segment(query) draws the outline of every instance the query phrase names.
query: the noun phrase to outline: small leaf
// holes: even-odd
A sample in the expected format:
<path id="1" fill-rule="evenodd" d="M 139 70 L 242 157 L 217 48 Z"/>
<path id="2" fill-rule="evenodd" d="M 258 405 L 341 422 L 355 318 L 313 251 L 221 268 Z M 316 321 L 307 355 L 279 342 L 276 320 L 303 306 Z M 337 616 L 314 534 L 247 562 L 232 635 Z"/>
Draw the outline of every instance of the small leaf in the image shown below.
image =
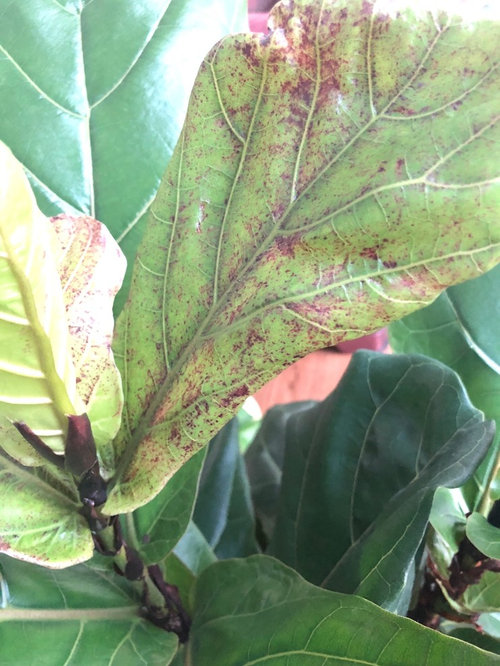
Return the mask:
<path id="1" fill-rule="evenodd" d="M 495 637 L 500 641 L 500 612 L 498 613 L 489 613 L 481 614 L 478 619 L 478 622 L 482 629 L 490 635 Z"/>
<path id="2" fill-rule="evenodd" d="M 206 451 L 202 450 L 196 454 L 185 464 L 176 473 L 161 492 L 149 503 L 133 512 L 125 524 L 130 534 L 130 520 L 133 526 L 134 541 L 137 541 L 137 546 L 147 565 L 159 562 L 165 558 L 179 541 L 185 532 L 191 519 L 199 483 L 199 478 Z"/>
<path id="3" fill-rule="evenodd" d="M 51 220 L 60 248 L 57 266 L 62 285 L 70 338 L 71 353 L 77 377 L 77 389 L 90 421 L 101 464 L 101 473 L 108 479 L 114 471 L 114 453 L 110 442 L 116 434 L 120 424 L 123 399 L 120 375 L 114 362 L 111 346 L 114 324 L 112 312 L 113 300 L 122 282 L 126 264 L 123 254 L 105 226 L 88 216 L 77 217 L 59 216 Z"/>
<path id="4" fill-rule="evenodd" d="M 122 456 L 108 506 L 110 512 L 129 510 L 155 496 L 181 463 L 216 434 L 245 398 L 281 369 L 305 353 L 373 330 L 430 302 L 447 286 L 479 274 L 497 263 L 499 255 L 494 144 L 497 82 L 494 78 L 498 37 L 489 8 L 463 10 L 439 0 L 430 12 L 418 11 L 410 0 L 380 3 L 357 0 L 304 0 L 276 4 L 271 15 L 272 31 L 267 35 L 241 35 L 225 38 L 206 57 L 195 84 L 184 129 L 149 215 L 148 229 L 136 261 L 130 299 L 118 323 L 115 349 L 120 358 L 127 408 L 116 443 Z"/>
<path id="5" fill-rule="evenodd" d="M 464 502 L 460 490 L 441 487 L 435 491 L 429 519 L 433 529 L 429 536 L 428 545 L 434 563 L 443 579 L 448 579 L 450 575 L 449 567 L 454 556 L 458 551 L 465 534 L 467 507 L 464 507 Z"/>
<path id="6" fill-rule="evenodd" d="M 75 487 L 69 487 L 66 475 L 61 478 L 54 476 L 55 471 L 42 468 L 30 468 L 22 467 L 0 453 L 0 551 L 20 559 L 53 568 L 61 568 L 87 560 L 92 557 L 94 546 L 91 533 L 86 522 L 79 512 L 79 502 Z"/>
<path id="7" fill-rule="evenodd" d="M 395 616 L 360 598 L 340 594 L 318 588 L 303 580 L 297 573 L 271 558 L 259 555 L 243 560 L 232 560 L 214 564 L 202 574 L 195 588 L 195 613 L 185 663 L 200 666 L 213 666 L 215 654 L 217 663 L 246 666 L 265 664 L 272 666 L 335 665 L 420 666 L 441 666 L 445 664 L 460 664 L 464 666 L 487 666 L 499 663 L 496 656 L 422 626 L 408 619 Z"/>
<path id="8" fill-rule="evenodd" d="M 140 601 L 134 595 L 128 582 L 120 580 L 106 562 L 97 557 L 90 563 L 58 572 L 53 572 L 4 557 L 0 561 L 0 568 L 3 573 L 3 593 L 0 605 L 0 621 L 2 637 L 0 644 L 0 663 L 5 664 L 52 666 L 56 664 L 106 666 L 113 664 L 147 664 L 151 666 L 168 666 L 178 648 L 175 635 L 162 630 L 140 617 Z"/>
<path id="9" fill-rule="evenodd" d="M 252 501 L 257 519 L 265 537 L 266 543 L 270 540 L 274 531 L 282 475 L 283 461 L 285 454 L 285 446 L 288 436 L 287 427 L 291 417 L 312 406 L 312 402 L 303 402 L 284 405 L 278 405 L 270 409 L 265 415 L 260 428 L 245 455 L 246 468 L 251 488 Z"/>
<path id="10" fill-rule="evenodd" d="M 258 551 L 255 539 L 255 526 L 249 486 L 243 461 L 239 447 L 237 418 L 230 421 L 210 443 L 201 476 L 199 490 L 193 517 L 194 521 L 219 559 L 231 557 L 245 557 Z"/>
<path id="11" fill-rule="evenodd" d="M 500 575 L 498 572 L 486 571 L 482 576 L 478 584 L 470 585 L 458 602 L 463 608 L 467 612 L 471 614 L 482 613 L 493 613 L 500 612 Z"/>
<path id="12" fill-rule="evenodd" d="M 474 512 L 467 518 L 466 529 L 466 534 L 469 539 L 479 551 L 489 558 L 500 559 L 500 529 L 490 524 L 485 517 L 478 513 Z M 499 599 L 499 611 L 500 609 L 500 597 Z"/>
<path id="13" fill-rule="evenodd" d="M 0 172 L 3 177 L 0 186 L 0 297 L 0 416 L 10 420 L 25 422 L 54 452 L 63 453 L 66 428 L 66 414 L 77 414 L 83 412 L 83 404 L 77 395 L 75 371 L 70 354 L 70 343 L 61 286 L 55 260 L 58 251 L 57 242 L 49 222 L 39 211 L 27 180 L 20 165 L 7 148 L 0 142 Z M 27 464 L 34 461 L 26 458 L 13 440 L 7 439 L 1 445 L 13 457 Z"/>
<path id="14" fill-rule="evenodd" d="M 393 611 L 406 612 L 412 583 L 415 556 L 425 533 L 434 492 L 439 485 L 456 486 L 467 479 L 485 454 L 492 437 L 491 428 L 484 424 L 482 414 L 471 405 L 456 375 L 442 364 L 420 356 L 386 355 L 362 351 L 356 354 L 337 389 L 325 401 L 290 419 L 278 516 L 269 552 L 295 568 L 312 582 L 334 590 L 359 594 Z"/>

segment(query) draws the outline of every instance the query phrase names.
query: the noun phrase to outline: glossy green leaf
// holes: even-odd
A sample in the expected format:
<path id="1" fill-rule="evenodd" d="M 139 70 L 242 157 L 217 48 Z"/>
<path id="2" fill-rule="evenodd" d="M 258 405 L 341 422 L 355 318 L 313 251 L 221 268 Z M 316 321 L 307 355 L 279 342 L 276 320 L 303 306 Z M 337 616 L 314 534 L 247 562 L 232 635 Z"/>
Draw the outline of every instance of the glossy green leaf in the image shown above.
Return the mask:
<path id="1" fill-rule="evenodd" d="M 455 629 L 446 633 L 453 637 L 472 644 L 482 649 L 493 653 L 500 656 L 500 641 L 486 634 L 480 632 L 474 628 L 464 627 L 457 626 Z"/>
<path id="2" fill-rule="evenodd" d="M 70 356 L 70 342 L 63 299 L 63 293 L 55 261 L 58 252 L 57 239 L 48 219 L 43 216 L 37 207 L 30 187 L 20 165 L 6 146 L 0 143 L 0 270 L 0 418 L 5 432 L 6 420 L 26 422 L 55 452 L 63 453 L 66 424 L 65 414 L 80 414 L 83 410 L 83 404 L 77 395 L 75 370 Z M 2 446 L 10 455 L 26 464 L 38 461 L 25 448 L 19 450 L 14 439 L 2 439 Z"/>
<path id="3" fill-rule="evenodd" d="M 0 561 L 0 573 L 3 577 L 0 610 L 0 663 L 7 665 L 30 666 L 35 663 L 44 666 L 65 665 L 70 666 L 109 666 L 113 664 L 147 664 L 151 666 L 168 666 L 177 649 L 176 635 L 166 633 L 140 617 L 140 602 L 134 595 L 128 582 L 119 579 L 107 563 L 98 557 L 88 565 L 81 565 L 58 573 L 3 557 Z"/>
<path id="4" fill-rule="evenodd" d="M 114 324 L 112 312 L 113 300 L 122 283 L 126 265 L 125 259 L 120 249 L 104 225 L 90 217 L 58 216 L 51 221 L 56 232 L 59 248 L 57 267 L 61 282 L 70 337 L 70 348 L 77 378 L 77 390 L 90 421 L 101 464 L 101 472 L 106 479 L 114 472 L 114 452 L 111 442 L 119 427 L 123 402 L 120 375 L 114 362 L 111 346 Z"/>
<path id="5" fill-rule="evenodd" d="M 478 513 L 474 512 L 467 518 L 466 529 L 467 536 L 477 549 L 485 555 L 490 558 L 500 559 L 500 528 L 494 526 L 489 523 L 484 516 Z M 500 597 L 499 599 L 499 610 L 500 608 Z"/>
<path id="6" fill-rule="evenodd" d="M 44 468 L 30 468 L 22 467 L 0 453 L 0 551 L 21 559 L 54 568 L 64 567 L 87 560 L 92 556 L 94 546 L 92 536 L 86 522 L 79 512 L 80 505 L 75 487 L 71 488 L 67 479 L 53 475 L 56 473 Z"/>
<path id="7" fill-rule="evenodd" d="M 25 166 L 43 211 L 49 215 L 79 211 L 103 221 L 119 241 L 127 257 L 133 258 L 141 234 L 145 214 L 154 196 L 181 129 L 190 90 L 202 57 L 215 41 L 228 32 L 246 29 L 246 3 L 242 0 L 143 0 L 122 3 L 118 8 L 112 0 L 93 2 L 38 0 L 34 3 L 3 3 L 0 27 L 0 80 L 4 92 L 0 125 L 0 135 Z"/>
<path id="8" fill-rule="evenodd" d="M 198 488 L 200 473 L 205 456 L 205 451 L 201 450 L 178 470 L 162 491 L 150 502 L 126 517 L 127 532 L 135 546 L 140 552 L 147 564 L 157 563 L 165 558 L 169 554 L 185 532 L 191 519 Z"/>
<path id="9" fill-rule="evenodd" d="M 194 522 L 191 521 L 188 526 L 184 535 L 176 545 L 173 552 L 176 557 L 196 576 L 200 574 L 205 568 L 217 560 L 213 551 L 204 536 Z"/>
<path id="10" fill-rule="evenodd" d="M 468 511 L 459 488 L 451 489 L 440 487 L 435 491 L 429 519 L 433 529 L 429 532 L 428 545 L 434 563 L 443 579 L 447 579 L 450 574 L 449 567 L 455 554 L 458 552 L 460 544 L 465 535 L 466 517 Z"/>
<path id="11" fill-rule="evenodd" d="M 362 599 L 320 589 L 304 581 L 297 573 L 271 558 L 256 556 L 243 560 L 235 560 L 217 563 L 205 571 L 197 582 L 195 593 L 195 612 L 190 641 L 187 645 L 185 665 L 213 666 L 215 655 L 218 663 L 245 666 L 264 664 L 271 666 L 335 666 L 345 665 L 410 666 L 456 664 L 463 666 L 484 666 L 500 663 L 498 657 L 424 627 L 408 619 L 395 616 Z"/>
<path id="12" fill-rule="evenodd" d="M 311 582 L 339 591 L 359 594 L 392 611 L 406 612 L 417 550 L 424 536 L 434 492 L 439 485 L 456 486 L 468 479 L 485 454 L 492 438 L 492 429 L 484 424 L 482 414 L 471 405 L 456 375 L 442 364 L 420 356 L 386 355 L 362 350 L 355 355 L 339 386 L 325 401 L 290 419 L 279 508 L 274 535 L 268 552 L 295 568 Z"/>
<path id="13" fill-rule="evenodd" d="M 255 438 L 245 455 L 246 468 L 251 488 L 252 501 L 259 526 L 267 543 L 271 539 L 274 529 L 278 504 L 286 442 L 290 435 L 287 430 L 290 419 L 295 423 L 295 418 L 298 413 L 311 407 L 312 402 L 303 402 L 284 405 L 278 405 L 270 409 L 266 414 Z"/>
<path id="14" fill-rule="evenodd" d="M 495 420 L 497 424 L 497 436 L 491 454 L 475 475 L 473 485 L 469 484 L 464 491 L 470 510 L 477 508 L 482 499 L 494 465 L 499 464 L 500 444 L 500 335 L 500 303 L 498 296 L 500 289 L 500 266 L 480 277 L 466 283 L 450 288 L 428 307 L 390 325 L 391 346 L 397 351 L 423 353 L 438 359 L 452 368 L 459 374 L 466 387 L 473 404 L 484 411 L 487 417 Z"/>
<path id="15" fill-rule="evenodd" d="M 163 560 L 162 565 L 165 579 L 168 583 L 176 585 L 179 591 L 184 607 L 191 616 L 192 612 L 192 590 L 197 577 L 203 570 L 215 562 L 217 558 L 212 549 L 195 523 L 191 521 L 188 526 L 185 533 L 176 545 L 172 552 Z"/>
<path id="16" fill-rule="evenodd" d="M 136 262 L 130 300 L 117 325 L 116 352 L 121 354 L 127 409 L 117 443 L 123 453 L 115 487 L 108 504 L 109 511 L 128 510 L 156 495 L 181 462 L 218 432 L 245 397 L 288 364 L 308 351 L 365 333 L 432 301 L 443 288 L 484 271 L 498 261 L 500 232 L 497 223 L 493 145 L 497 84 L 493 75 L 498 36 L 488 8 L 467 9 L 462 21 L 459 7 L 452 6 L 453 18 L 436 3 L 431 12 L 420 12 L 410 0 L 392 0 L 384 5 L 358 0 L 301 0 L 279 4 L 272 10 L 272 34 L 228 37 L 211 50 L 199 71 L 182 134 L 149 215 L 148 230 Z"/>
<path id="17" fill-rule="evenodd" d="M 258 551 L 255 539 L 255 526 L 253 510 L 250 497 L 250 491 L 243 460 L 239 447 L 238 421 L 234 417 L 210 443 L 201 476 L 198 495 L 193 516 L 194 521 L 219 559 L 231 557 L 244 557 Z"/>

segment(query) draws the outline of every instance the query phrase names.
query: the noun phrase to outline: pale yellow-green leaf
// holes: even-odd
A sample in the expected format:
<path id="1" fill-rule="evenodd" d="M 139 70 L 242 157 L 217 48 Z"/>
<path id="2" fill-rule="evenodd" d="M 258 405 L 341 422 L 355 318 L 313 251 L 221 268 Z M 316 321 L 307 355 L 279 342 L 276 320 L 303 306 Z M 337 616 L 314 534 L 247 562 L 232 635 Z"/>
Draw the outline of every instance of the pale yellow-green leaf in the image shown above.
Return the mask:
<path id="1" fill-rule="evenodd" d="M 83 406 L 76 391 L 76 376 L 69 349 L 69 339 L 62 290 L 54 258 L 58 243 L 49 222 L 40 212 L 22 168 L 7 147 L 0 143 L 0 416 L 13 421 L 25 421 L 54 451 L 62 453 L 64 449 L 65 414 L 83 412 Z M 23 457 L 8 440 L 1 444 L 16 458 L 23 462 Z"/>

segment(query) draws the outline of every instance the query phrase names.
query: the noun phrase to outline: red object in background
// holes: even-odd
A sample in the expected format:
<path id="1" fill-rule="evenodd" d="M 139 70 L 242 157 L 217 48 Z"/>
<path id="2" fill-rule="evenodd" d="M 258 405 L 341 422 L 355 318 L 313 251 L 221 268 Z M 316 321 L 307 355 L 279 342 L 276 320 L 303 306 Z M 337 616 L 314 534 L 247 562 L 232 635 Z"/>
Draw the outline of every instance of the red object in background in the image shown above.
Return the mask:
<path id="1" fill-rule="evenodd" d="M 267 33 L 267 21 L 270 9 L 276 3 L 272 0 L 249 0 L 249 24 L 251 32 L 258 32 Z"/>
<path id="2" fill-rule="evenodd" d="M 383 329 L 372 334 L 338 344 L 335 348 L 340 352 L 352 354 L 359 349 L 366 349 L 383 352 L 387 348 L 388 344 L 388 336 L 387 329 Z"/>

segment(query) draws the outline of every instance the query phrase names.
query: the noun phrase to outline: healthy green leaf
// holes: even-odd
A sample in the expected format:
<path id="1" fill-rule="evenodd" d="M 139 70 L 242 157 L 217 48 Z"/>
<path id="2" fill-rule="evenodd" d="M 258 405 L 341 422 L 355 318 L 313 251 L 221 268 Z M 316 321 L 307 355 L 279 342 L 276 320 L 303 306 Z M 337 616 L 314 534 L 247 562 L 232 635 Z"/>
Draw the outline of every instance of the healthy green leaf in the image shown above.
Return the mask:
<path id="1" fill-rule="evenodd" d="M 50 471 L 46 468 L 25 468 L 0 453 L 0 551 L 21 559 L 54 568 L 66 567 L 89 559 L 92 555 L 94 547 L 92 536 L 86 522 L 79 512 L 80 506 L 75 486 L 69 488 L 67 478 L 54 476 L 55 471 Z"/>
<path id="2" fill-rule="evenodd" d="M 467 479 L 485 454 L 492 438 L 492 429 L 483 423 L 483 415 L 471 405 L 457 376 L 442 364 L 421 356 L 398 356 L 362 351 L 355 355 L 339 386 L 325 401 L 290 419 L 279 508 L 274 535 L 268 552 L 295 568 L 311 582 L 339 591 L 359 594 L 392 611 L 406 612 L 412 583 L 415 555 L 424 536 L 435 489 L 441 485 L 454 487 Z"/>
<path id="3" fill-rule="evenodd" d="M 445 632 L 449 635 L 477 646 L 484 650 L 500 655 L 500 641 L 486 634 L 481 633 L 474 628 L 462 627 L 458 626 L 454 630 Z"/>
<path id="4" fill-rule="evenodd" d="M 214 437 L 209 446 L 201 476 L 199 490 L 193 517 L 194 521 L 219 559 L 231 557 L 245 557 L 258 551 L 255 539 L 255 524 L 248 480 L 239 447 L 238 420 L 234 418 Z"/>
<path id="5" fill-rule="evenodd" d="M 151 666 L 168 666 L 177 649 L 177 640 L 174 634 L 168 634 L 140 617 L 140 601 L 134 597 L 128 582 L 119 580 L 108 564 L 97 558 L 91 563 L 56 572 L 3 557 L 0 561 L 0 580 L 3 572 L 2 595 L 0 606 L 0 663 L 7 665 L 28 666 L 35 664 L 42 666 L 66 665 L 77 666 L 88 664 L 95 666 L 109 666 L 113 664 L 147 664 Z"/>
<path id="6" fill-rule="evenodd" d="M 114 362 L 111 346 L 114 324 L 112 313 L 113 300 L 122 283 L 126 265 L 125 259 L 120 249 L 104 225 L 89 217 L 58 216 L 52 220 L 60 249 L 57 266 L 62 286 L 67 322 L 69 328 L 71 354 L 78 380 L 77 389 L 90 421 L 101 464 L 101 474 L 108 479 L 114 471 L 114 451 L 111 442 L 119 427 L 123 402 L 120 375 Z"/>
<path id="7" fill-rule="evenodd" d="M 84 411 L 82 402 L 77 394 L 75 370 L 71 359 L 69 338 L 62 290 L 55 259 L 58 255 L 57 239 L 48 219 L 43 216 L 37 207 L 30 187 L 20 165 L 6 146 L 0 143 L 0 256 L 0 418 L 3 433 L 9 433 L 8 421 L 24 421 L 53 450 L 61 454 L 64 450 L 64 437 L 66 430 L 66 414 L 79 414 Z M 19 440 L 6 436 L 2 441 L 2 447 L 13 457 L 25 464 L 41 464 L 25 443 L 21 449 L 15 444 Z"/>
<path id="8" fill-rule="evenodd" d="M 216 556 L 204 536 L 194 522 L 190 522 L 184 535 L 176 545 L 173 552 L 176 557 L 196 576 L 197 576 L 208 566 L 217 560 Z"/>
<path id="9" fill-rule="evenodd" d="M 428 307 L 390 325 L 391 346 L 397 351 L 420 353 L 434 357 L 453 368 L 460 376 L 474 405 L 483 410 L 488 418 L 494 419 L 497 424 L 497 436 L 490 454 L 474 475 L 474 480 L 463 490 L 470 510 L 477 509 L 485 493 L 488 480 L 500 454 L 500 338 L 498 334 L 500 327 L 500 307 L 498 297 L 500 289 L 500 266 L 474 280 L 450 288 Z"/>
<path id="10" fill-rule="evenodd" d="M 468 510 L 464 503 L 462 495 L 459 489 L 450 489 L 441 487 L 435 491 L 429 519 L 433 529 L 429 534 L 428 545 L 434 563 L 443 579 L 449 578 L 450 574 L 449 567 L 454 556 L 458 552 L 461 542 L 465 536 L 466 514 Z"/>
<path id="11" fill-rule="evenodd" d="M 297 573 L 271 558 L 259 555 L 247 559 L 220 562 L 207 569 L 198 580 L 195 591 L 195 612 L 190 641 L 187 645 L 185 665 L 213 666 L 215 654 L 218 663 L 245 666 L 264 664 L 271 666 L 345 666 L 349 665 L 406 666 L 441 666 L 445 664 L 460 664 L 464 666 L 486 666 L 500 663 L 499 657 L 424 627 L 408 619 L 395 616 L 362 599 L 320 589 L 304 581 Z"/>
<path id="12" fill-rule="evenodd" d="M 474 512 L 467 518 L 466 529 L 467 536 L 474 545 L 479 550 L 485 555 L 490 558 L 500 559 L 500 529 L 488 523 L 485 517 L 478 513 Z M 499 599 L 499 610 L 500 608 L 500 597 Z"/>
<path id="13" fill-rule="evenodd" d="M 172 550 L 186 531 L 192 515 L 198 487 L 200 473 L 205 456 L 205 449 L 196 454 L 185 464 L 176 473 L 161 492 L 149 503 L 127 516 L 126 523 L 127 533 L 147 564 L 157 563 L 165 558 Z"/>
<path id="14" fill-rule="evenodd" d="M 278 405 L 270 409 L 266 414 L 255 438 L 245 455 L 246 468 L 251 488 L 252 501 L 259 526 L 266 542 L 270 540 L 274 531 L 285 451 L 285 444 L 290 435 L 287 429 L 290 417 L 312 406 L 312 401 L 285 405 Z"/>
<path id="15" fill-rule="evenodd" d="M 190 90 L 201 59 L 214 42 L 228 32 L 246 29 L 246 3 L 242 0 L 144 0 L 123 3 L 118 7 L 112 2 L 39 0 L 35 3 L 3 3 L 0 27 L 0 78 L 4 92 L 0 122 L 0 138 L 9 144 L 26 169 L 43 211 L 48 215 L 80 211 L 104 222 L 118 240 L 127 257 L 133 258 L 141 233 L 145 214 L 154 196 L 181 129 Z"/>
<path id="16" fill-rule="evenodd" d="M 371 331 L 433 300 L 444 287 L 485 271 L 498 261 L 499 251 L 493 147 L 497 83 L 494 78 L 498 36 L 488 8 L 467 9 L 460 19 L 461 4 L 450 17 L 438 2 L 430 12 L 419 11 L 410 0 L 393 0 L 382 5 L 358 0 L 302 0 L 276 5 L 271 16 L 271 34 L 225 38 L 207 55 L 196 81 L 184 129 L 149 215 L 149 227 L 136 263 L 130 300 L 118 324 L 115 350 L 121 355 L 127 410 L 116 442 L 121 459 L 116 485 L 107 505 L 110 512 L 129 510 L 155 496 L 182 461 L 207 442 L 231 416 L 242 401 L 281 368 L 311 350 Z"/>
<path id="17" fill-rule="evenodd" d="M 466 611 L 473 614 L 480 613 L 500 612 L 500 576 L 498 572 L 487 571 L 482 576 L 479 583 L 474 585 L 470 585 L 458 602 Z"/>

